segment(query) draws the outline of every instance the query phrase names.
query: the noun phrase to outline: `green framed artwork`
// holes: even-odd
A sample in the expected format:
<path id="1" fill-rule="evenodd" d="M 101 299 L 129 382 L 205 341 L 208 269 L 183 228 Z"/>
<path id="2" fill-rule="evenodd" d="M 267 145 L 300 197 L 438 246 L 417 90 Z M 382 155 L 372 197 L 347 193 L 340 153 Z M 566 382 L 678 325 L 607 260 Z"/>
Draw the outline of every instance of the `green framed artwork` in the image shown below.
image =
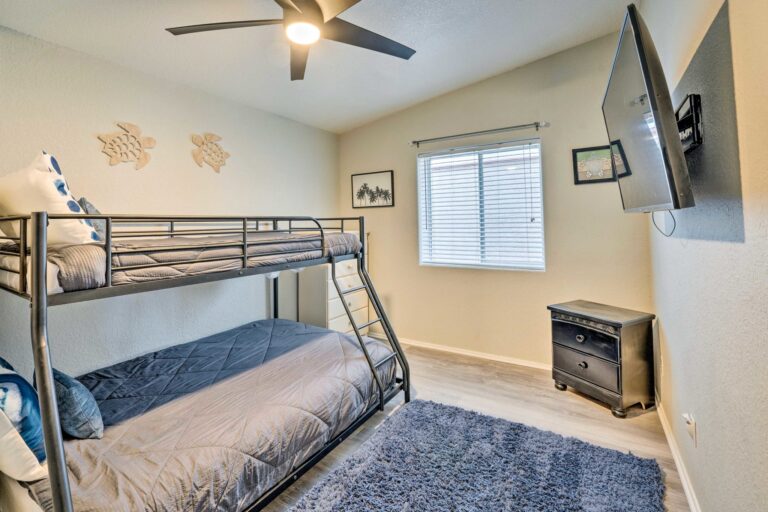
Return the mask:
<path id="1" fill-rule="evenodd" d="M 611 147 L 609 145 L 572 149 L 573 163 L 574 182 L 576 185 L 616 181 L 616 176 L 614 166 L 612 163 L 612 156 Z"/>

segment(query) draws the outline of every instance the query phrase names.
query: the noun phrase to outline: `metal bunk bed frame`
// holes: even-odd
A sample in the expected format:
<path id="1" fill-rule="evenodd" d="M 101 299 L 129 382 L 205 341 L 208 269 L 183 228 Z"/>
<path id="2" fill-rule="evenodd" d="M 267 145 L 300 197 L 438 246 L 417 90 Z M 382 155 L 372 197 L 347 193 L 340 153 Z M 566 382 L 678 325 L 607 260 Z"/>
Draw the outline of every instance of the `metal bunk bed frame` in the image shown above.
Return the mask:
<path id="1" fill-rule="evenodd" d="M 312 217 L 266 216 L 156 216 L 49 214 L 45 212 L 35 212 L 27 216 L 1 217 L 0 222 L 18 222 L 18 237 L 0 236 L 18 245 L 18 251 L 0 249 L 0 255 L 19 257 L 18 270 L 0 266 L 0 270 L 19 275 L 18 288 L 0 284 L 2 288 L 30 302 L 31 334 L 34 363 L 54 510 L 58 512 L 73 512 L 62 433 L 56 400 L 48 338 L 47 307 L 216 281 L 252 275 L 265 274 L 323 264 L 331 264 L 333 282 L 340 297 L 364 289 L 377 316 L 375 320 L 357 326 L 345 300 L 341 301 L 353 327 L 355 336 L 365 356 L 378 390 L 378 400 L 368 410 L 306 461 L 293 470 L 249 507 L 250 512 L 264 507 L 364 423 L 402 390 L 405 402 L 410 401 L 410 372 L 407 360 L 366 269 L 365 258 L 365 219 L 360 217 L 316 218 Z M 214 235 L 242 235 L 239 242 L 222 242 L 217 248 L 242 247 L 243 268 L 139 283 L 113 285 L 112 276 L 115 271 L 165 266 L 167 263 L 127 266 L 113 265 L 113 241 L 122 238 L 194 237 Z M 62 293 L 49 296 L 47 290 L 48 222 L 67 219 L 97 221 L 105 221 L 106 282 L 103 287 Z M 301 238 L 302 242 L 320 242 L 321 258 L 261 266 L 249 266 L 248 246 L 276 244 L 280 241 L 249 241 L 249 234 L 259 232 L 264 224 L 270 232 L 288 233 L 303 232 L 317 236 Z M 358 223 L 361 250 L 356 254 L 333 256 L 328 254 L 325 243 L 326 231 L 345 232 L 345 223 Z M 394 354 L 375 364 L 365 345 L 360 330 L 379 322 Z M 362 286 L 342 291 L 336 277 L 336 262 L 357 259 L 357 269 Z M 385 389 L 377 372 L 378 367 L 395 358 L 400 367 L 400 375 L 390 389 Z M 237 259 L 241 256 L 175 261 L 173 265 Z M 280 251 L 273 253 L 259 253 L 258 257 L 282 255 L 308 251 L 303 249 L 295 251 Z M 277 312 L 276 281 L 273 290 L 273 312 Z M 211 244 L 196 246 L 192 244 L 181 248 L 210 248 Z M 119 229 L 125 227 L 137 226 L 144 229 L 133 230 Z M 337 222 L 334 226 L 323 226 L 328 222 Z M 161 250 L 180 250 L 175 246 Z M 28 272 L 31 278 L 29 286 L 26 279 Z M 149 229 L 161 225 L 166 229 Z M 206 228 L 212 224 L 220 227 Z"/>

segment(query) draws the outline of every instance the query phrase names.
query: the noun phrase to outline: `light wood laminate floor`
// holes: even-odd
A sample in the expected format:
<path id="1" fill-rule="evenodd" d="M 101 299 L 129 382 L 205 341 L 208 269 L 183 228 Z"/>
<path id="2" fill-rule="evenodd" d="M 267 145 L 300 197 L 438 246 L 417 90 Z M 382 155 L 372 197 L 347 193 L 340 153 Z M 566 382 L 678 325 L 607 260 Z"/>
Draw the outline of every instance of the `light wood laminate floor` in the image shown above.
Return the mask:
<path id="1" fill-rule="evenodd" d="M 415 398 L 429 400 L 457 406 L 577 438 L 598 445 L 656 459 L 664 472 L 666 487 L 665 504 L 669 512 L 689 511 L 677 470 L 655 409 L 644 411 L 638 407 L 630 409 L 628 417 L 622 420 L 613 417 L 608 407 L 572 391 L 562 392 L 555 389 L 549 371 L 490 361 L 421 348 L 405 346 L 411 369 Z M 307 490 L 341 462 L 375 432 L 377 426 L 402 405 L 402 398 L 398 398 L 389 403 L 385 411 L 377 414 L 265 509 L 269 512 L 285 511 Z"/>

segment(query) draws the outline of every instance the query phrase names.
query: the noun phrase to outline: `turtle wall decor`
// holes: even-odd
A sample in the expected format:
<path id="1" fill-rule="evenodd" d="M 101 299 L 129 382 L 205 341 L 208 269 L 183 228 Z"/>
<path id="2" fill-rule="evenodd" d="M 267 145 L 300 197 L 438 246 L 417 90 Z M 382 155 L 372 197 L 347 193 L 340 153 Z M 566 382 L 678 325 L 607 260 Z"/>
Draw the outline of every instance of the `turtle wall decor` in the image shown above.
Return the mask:
<path id="1" fill-rule="evenodd" d="M 226 164 L 226 160 L 231 155 L 225 151 L 218 142 L 222 140 L 220 136 L 212 133 L 203 133 L 202 135 L 194 134 L 191 135 L 191 140 L 196 147 L 192 152 L 193 159 L 200 168 L 204 163 L 208 164 L 216 173 L 220 173 L 220 168 Z"/>
<path id="2" fill-rule="evenodd" d="M 109 165 L 113 166 L 123 162 L 135 162 L 135 169 L 138 170 L 144 167 L 150 161 L 150 155 L 146 149 L 154 148 L 156 144 L 156 140 L 151 137 L 142 137 L 140 128 L 133 124 L 125 122 L 120 122 L 115 124 L 122 130 L 118 131 L 99 135 L 97 137 L 103 144 L 102 152 L 109 157 Z"/>

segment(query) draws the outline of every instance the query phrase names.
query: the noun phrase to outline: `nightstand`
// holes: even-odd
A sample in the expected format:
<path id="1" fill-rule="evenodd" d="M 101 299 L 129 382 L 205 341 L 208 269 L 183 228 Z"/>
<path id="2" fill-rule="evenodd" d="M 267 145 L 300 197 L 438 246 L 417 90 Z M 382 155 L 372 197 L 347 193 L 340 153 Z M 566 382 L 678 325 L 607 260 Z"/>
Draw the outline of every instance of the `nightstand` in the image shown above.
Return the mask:
<path id="1" fill-rule="evenodd" d="M 626 408 L 639 403 L 644 407 L 654 402 L 653 383 L 653 341 L 652 322 L 656 315 L 580 300 L 550 306 L 552 323 L 553 377 L 557 389 L 565 391 L 569 386 L 611 406 L 613 415 L 620 418 L 626 417 Z"/>

